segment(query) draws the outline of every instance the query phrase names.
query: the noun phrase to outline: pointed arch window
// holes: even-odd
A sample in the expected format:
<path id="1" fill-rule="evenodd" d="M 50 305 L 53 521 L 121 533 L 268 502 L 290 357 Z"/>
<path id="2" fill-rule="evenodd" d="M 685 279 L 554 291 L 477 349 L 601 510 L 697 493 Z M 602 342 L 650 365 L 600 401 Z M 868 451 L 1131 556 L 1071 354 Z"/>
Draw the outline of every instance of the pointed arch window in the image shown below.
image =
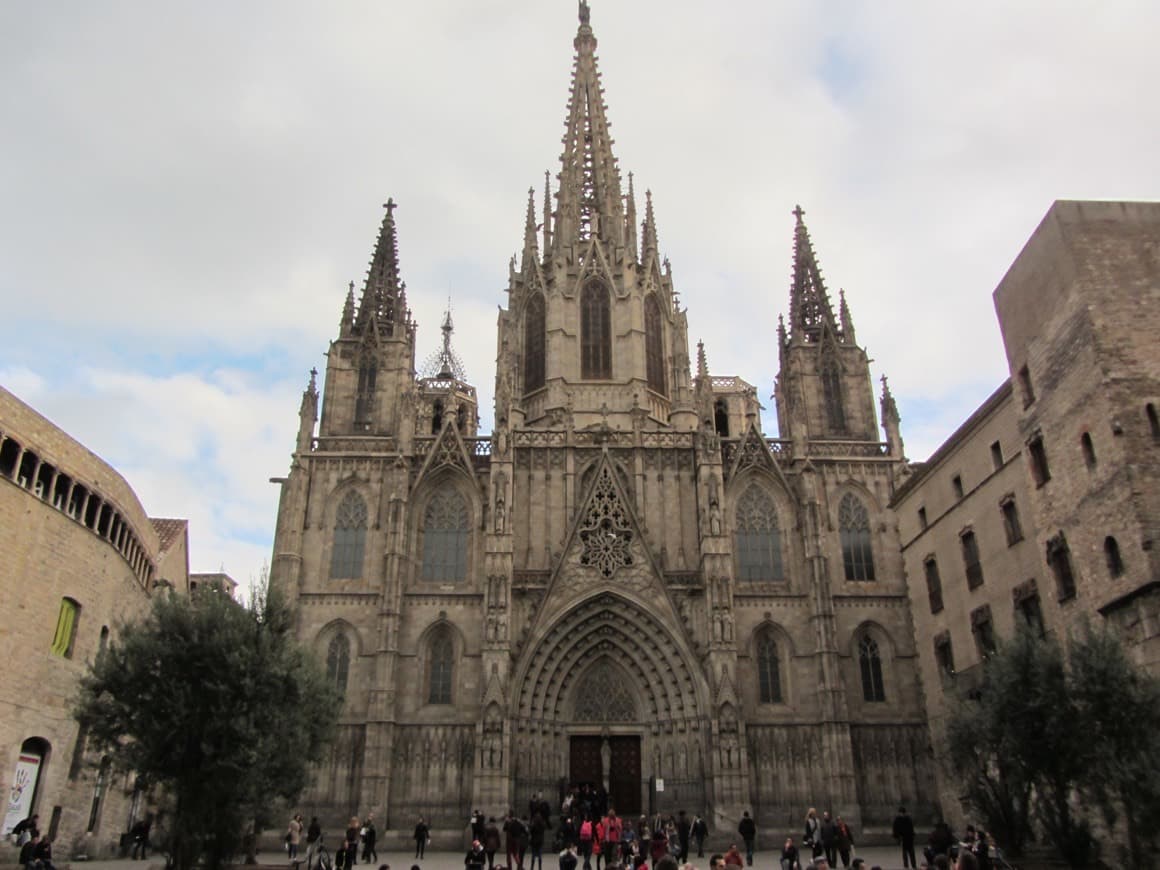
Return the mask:
<path id="1" fill-rule="evenodd" d="M 330 572 L 331 579 L 353 579 L 362 577 L 363 570 L 368 513 L 366 503 L 358 493 L 351 491 L 342 500 L 336 513 Z"/>
<path id="2" fill-rule="evenodd" d="M 422 560 L 422 580 L 429 582 L 461 582 L 466 578 L 467 564 L 467 546 L 469 534 L 469 517 L 466 503 L 462 495 L 451 486 L 445 486 L 435 493 L 428 504 L 424 516 Z"/>
<path id="3" fill-rule="evenodd" d="M 375 360 L 369 359 L 360 363 L 358 374 L 358 381 L 356 397 L 355 423 L 366 423 L 371 421 L 373 410 L 373 402 L 377 380 L 377 364 Z"/>
<path id="4" fill-rule="evenodd" d="M 780 671 L 780 661 L 778 649 L 775 637 L 771 630 L 765 629 L 759 636 L 757 644 L 757 665 L 760 703 L 779 703 L 783 701 Z"/>
<path id="5" fill-rule="evenodd" d="M 645 302 L 645 332 L 647 381 L 649 388 L 662 395 L 667 395 L 664 360 L 662 321 L 661 308 L 655 293 L 650 293 Z"/>
<path id="6" fill-rule="evenodd" d="M 581 331 L 582 377 L 586 379 L 608 379 L 612 377 L 611 356 L 611 323 L 609 294 L 607 289 L 599 280 L 591 280 L 584 286 L 581 296 Z"/>
<path id="7" fill-rule="evenodd" d="M 858 652 L 864 700 L 868 702 L 885 702 L 885 695 L 881 658 L 878 644 L 868 633 L 864 633 L 858 642 Z"/>
<path id="8" fill-rule="evenodd" d="M 1106 563 L 1109 574 L 1112 578 L 1120 577 L 1124 574 L 1125 569 L 1118 543 L 1115 537 L 1111 536 L 1106 536 L 1104 544 L 1104 548 Z"/>
<path id="9" fill-rule="evenodd" d="M 846 581 L 873 581 L 875 577 L 869 516 L 865 507 L 853 494 L 846 494 L 840 503 L 839 512 L 839 527 L 845 577 Z"/>
<path id="10" fill-rule="evenodd" d="M 751 581 L 778 581 L 784 579 L 781 554 L 780 533 L 776 511 L 772 498 L 757 485 L 750 485 L 737 501 L 734 538 L 739 579 Z"/>
<path id="11" fill-rule="evenodd" d="M 336 687 L 341 694 L 345 694 L 348 682 L 351 648 L 349 639 L 345 634 L 339 633 L 330 640 L 327 650 L 327 680 Z"/>
<path id="12" fill-rule="evenodd" d="M 525 360 L 524 391 L 531 392 L 544 386 L 546 377 L 545 362 L 546 321 L 544 296 L 537 292 L 530 297 L 525 310 L 524 337 Z"/>
<path id="13" fill-rule="evenodd" d="M 432 636 L 429 649 L 428 688 L 427 699 L 429 704 L 452 704 L 452 686 L 454 662 L 454 645 L 450 632 L 445 628 L 440 628 Z"/>
<path id="14" fill-rule="evenodd" d="M 840 368 L 835 360 L 831 358 L 823 362 L 822 375 L 822 380 L 824 403 L 826 411 L 828 427 L 832 432 L 845 432 L 846 426 L 842 394 L 842 381 Z"/>

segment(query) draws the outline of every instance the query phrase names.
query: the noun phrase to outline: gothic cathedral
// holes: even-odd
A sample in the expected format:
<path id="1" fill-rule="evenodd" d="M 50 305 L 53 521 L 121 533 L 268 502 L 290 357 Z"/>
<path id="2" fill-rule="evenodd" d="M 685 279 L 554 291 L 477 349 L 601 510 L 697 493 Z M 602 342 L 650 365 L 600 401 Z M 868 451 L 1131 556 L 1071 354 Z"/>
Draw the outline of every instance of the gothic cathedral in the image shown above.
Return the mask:
<path id="1" fill-rule="evenodd" d="M 497 815 L 540 792 L 553 798 L 566 782 L 603 784 L 621 815 L 684 809 L 732 831 L 747 808 L 766 829 L 798 830 L 806 806 L 832 807 L 856 827 L 889 823 L 901 801 L 921 814 L 933 810 L 933 780 L 897 526 L 886 504 L 905 468 L 897 408 L 883 384 L 881 441 L 869 368 L 844 297 L 834 312 L 800 210 L 796 209 L 789 318 L 777 324 L 776 439 L 762 433 L 756 389 L 738 378 L 712 375 L 703 346 L 691 360 L 687 322 L 667 259 L 660 258 L 651 196 L 639 221 L 631 174 L 625 192 L 609 134 L 588 9 L 582 0 L 563 154 L 554 194 L 547 188 L 541 219 L 530 196 L 521 257 L 512 263 L 506 305 L 499 313 L 493 432 L 477 432 L 477 394 L 450 348 L 450 321 L 433 365 L 416 371 L 416 335 L 399 269 L 395 207 L 388 203 L 362 295 L 350 289 L 329 351 L 321 403 L 313 375 L 303 398 L 295 453 L 281 492 L 271 577 L 295 607 L 301 639 L 316 648 L 344 695 L 338 738 L 303 807 L 333 822 L 373 810 L 388 828 L 406 828 L 421 813 L 437 828 L 459 830 L 473 808 Z"/>

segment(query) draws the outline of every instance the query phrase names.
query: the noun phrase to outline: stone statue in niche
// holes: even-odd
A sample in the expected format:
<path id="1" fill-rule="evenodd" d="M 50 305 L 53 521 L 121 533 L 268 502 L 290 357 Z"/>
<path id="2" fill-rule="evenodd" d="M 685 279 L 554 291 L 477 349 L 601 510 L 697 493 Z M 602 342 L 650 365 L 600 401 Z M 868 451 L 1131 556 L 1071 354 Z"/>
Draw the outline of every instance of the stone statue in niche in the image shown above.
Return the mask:
<path id="1" fill-rule="evenodd" d="M 612 754 L 609 740 L 606 733 L 601 744 L 600 752 L 601 756 L 603 787 L 607 790 L 610 786 L 611 756 Z"/>
<path id="2" fill-rule="evenodd" d="M 710 501 L 709 514 L 710 534 L 714 536 L 720 536 L 722 533 L 722 518 L 720 506 L 716 501 Z"/>
<path id="3" fill-rule="evenodd" d="M 496 534 L 506 534 L 506 508 L 503 493 L 501 492 L 497 494 L 494 512 L 494 530 Z"/>

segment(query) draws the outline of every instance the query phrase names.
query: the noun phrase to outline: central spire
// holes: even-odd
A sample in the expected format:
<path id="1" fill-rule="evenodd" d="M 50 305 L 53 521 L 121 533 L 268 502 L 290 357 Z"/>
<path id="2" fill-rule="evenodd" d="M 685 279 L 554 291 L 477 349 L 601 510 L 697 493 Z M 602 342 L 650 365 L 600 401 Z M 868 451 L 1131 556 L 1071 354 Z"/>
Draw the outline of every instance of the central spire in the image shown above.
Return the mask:
<path id="1" fill-rule="evenodd" d="M 567 245 L 593 237 L 623 243 L 624 220 L 619 171 L 611 149 L 612 143 L 595 52 L 597 42 L 590 24 L 590 11 L 586 0 L 579 0 L 579 30 L 574 40 L 575 57 L 559 178 L 557 225 L 554 239 L 557 245 Z"/>

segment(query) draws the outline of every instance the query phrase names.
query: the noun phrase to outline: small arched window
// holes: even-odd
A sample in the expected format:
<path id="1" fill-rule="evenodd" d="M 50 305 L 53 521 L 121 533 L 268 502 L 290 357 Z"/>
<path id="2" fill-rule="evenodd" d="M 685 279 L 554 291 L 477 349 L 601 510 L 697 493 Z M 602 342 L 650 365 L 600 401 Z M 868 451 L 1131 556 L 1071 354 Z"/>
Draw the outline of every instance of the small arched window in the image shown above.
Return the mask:
<path id="1" fill-rule="evenodd" d="M 1104 544 L 1104 549 L 1107 567 L 1110 576 L 1114 578 L 1122 576 L 1125 570 L 1117 540 L 1112 536 L 1106 536 Z"/>
<path id="2" fill-rule="evenodd" d="M 735 528 L 734 535 L 739 579 L 751 581 L 780 580 L 784 579 L 781 555 L 780 533 L 776 511 L 772 498 L 757 485 L 752 483 L 738 500 L 735 515 Z"/>
<path id="3" fill-rule="evenodd" d="M 864 700 L 868 702 L 885 702 L 885 695 L 881 659 L 878 644 L 868 633 L 864 633 L 858 642 L 858 652 Z"/>
<path id="4" fill-rule="evenodd" d="M 757 663 L 760 703 L 779 703 L 783 701 L 780 672 L 780 662 L 777 644 L 773 632 L 767 629 L 759 635 L 757 643 Z"/>
<path id="5" fill-rule="evenodd" d="M 717 435 L 725 438 L 729 437 L 729 419 L 728 410 L 724 399 L 718 398 L 714 405 L 714 426 Z"/>
<path id="6" fill-rule="evenodd" d="M 662 395 L 667 395 L 665 374 L 661 309 L 655 293 L 650 293 L 645 302 L 645 331 L 647 383 L 650 389 Z"/>
<path id="7" fill-rule="evenodd" d="M 586 379 L 608 379 L 612 377 L 611 354 L 611 323 L 609 293 L 600 281 L 592 280 L 585 285 L 581 295 L 581 327 L 582 377 Z"/>
<path id="8" fill-rule="evenodd" d="M 445 486 L 434 494 L 427 506 L 424 516 L 422 560 L 422 580 L 430 582 L 458 582 L 466 579 L 467 563 L 467 546 L 469 534 L 469 515 L 463 496 L 451 486 Z"/>
<path id="9" fill-rule="evenodd" d="M 1086 467 L 1091 470 L 1096 467 L 1097 461 L 1093 443 L 1090 433 L 1084 431 L 1081 436 L 1081 448 Z"/>
<path id="10" fill-rule="evenodd" d="M 356 422 L 370 422 L 372 415 L 374 398 L 377 380 L 377 363 L 373 360 L 365 360 L 360 364 L 358 372 L 358 382 L 356 400 L 355 418 Z"/>
<path id="11" fill-rule="evenodd" d="M 454 662 L 454 644 L 449 630 L 442 628 L 433 633 L 430 643 L 430 654 L 428 674 L 428 704 L 452 704 L 452 686 Z"/>
<path id="12" fill-rule="evenodd" d="M 865 506 L 853 495 L 848 493 L 841 500 L 839 510 L 839 520 L 840 540 L 843 557 L 845 579 L 849 581 L 873 581 L 875 577 L 869 516 Z"/>
<path id="13" fill-rule="evenodd" d="M 331 579 L 353 579 L 362 577 L 368 516 L 366 503 L 358 493 L 350 490 L 340 503 L 336 513 L 333 541 L 330 575 Z"/>
<path id="14" fill-rule="evenodd" d="M 444 407 L 442 400 L 436 400 L 433 404 L 432 413 L 431 434 L 439 434 L 443 427 Z"/>
<path id="15" fill-rule="evenodd" d="M 327 651 L 327 680 L 338 689 L 340 693 L 345 694 L 348 681 L 351 649 L 349 639 L 345 634 L 339 633 L 334 636 L 329 643 Z"/>
<path id="16" fill-rule="evenodd" d="M 525 368 L 524 379 L 524 392 L 531 392 L 544 386 L 546 377 L 545 360 L 546 324 L 544 296 L 537 292 L 530 297 L 525 310 L 524 335 Z"/>
<path id="17" fill-rule="evenodd" d="M 843 404 L 841 371 L 836 361 L 831 358 L 826 360 L 823 364 L 822 373 L 822 381 L 824 402 L 826 410 L 828 427 L 832 432 L 845 432 L 846 424 Z"/>

